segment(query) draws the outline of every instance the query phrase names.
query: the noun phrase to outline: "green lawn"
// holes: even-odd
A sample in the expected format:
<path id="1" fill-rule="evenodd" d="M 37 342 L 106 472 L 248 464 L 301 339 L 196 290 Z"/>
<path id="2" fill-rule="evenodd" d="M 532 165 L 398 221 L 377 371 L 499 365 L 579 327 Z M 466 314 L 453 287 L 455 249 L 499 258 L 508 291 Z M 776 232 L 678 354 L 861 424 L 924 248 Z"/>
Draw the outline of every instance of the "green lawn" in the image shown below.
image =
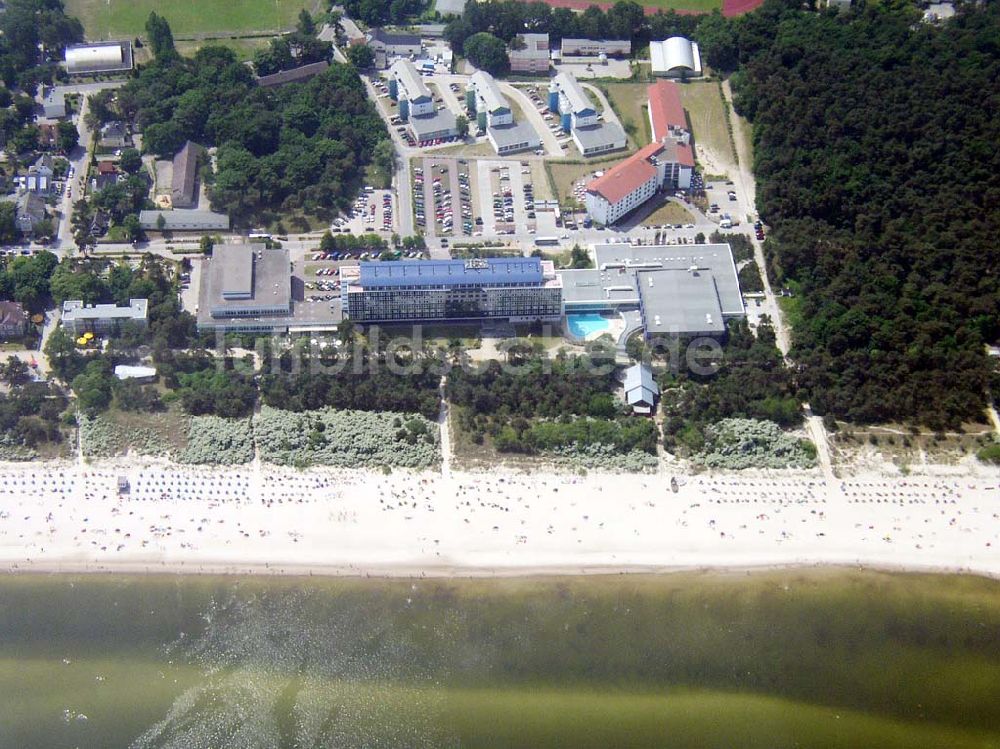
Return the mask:
<path id="1" fill-rule="evenodd" d="M 167 18 L 175 37 L 179 37 L 226 32 L 273 31 L 292 28 L 300 10 L 306 8 L 315 13 L 320 5 L 316 0 L 177 0 L 167 4 L 160 0 L 66 0 L 66 13 L 81 19 L 88 39 L 116 37 L 133 37 L 144 34 L 144 26 L 151 10 Z"/>
<path id="2" fill-rule="evenodd" d="M 705 170 L 712 173 L 730 173 L 736 170 L 736 162 L 729 133 L 727 116 L 718 83 L 713 81 L 698 81 L 680 84 L 681 100 L 690 122 L 694 140 L 711 155 L 713 163 L 701 165 Z"/>
<path id="3" fill-rule="evenodd" d="M 600 88 L 604 91 L 612 107 L 618 115 L 622 125 L 628 133 L 631 147 L 640 147 L 651 143 L 651 137 L 646 106 L 648 84 L 624 83 L 600 84 Z"/>

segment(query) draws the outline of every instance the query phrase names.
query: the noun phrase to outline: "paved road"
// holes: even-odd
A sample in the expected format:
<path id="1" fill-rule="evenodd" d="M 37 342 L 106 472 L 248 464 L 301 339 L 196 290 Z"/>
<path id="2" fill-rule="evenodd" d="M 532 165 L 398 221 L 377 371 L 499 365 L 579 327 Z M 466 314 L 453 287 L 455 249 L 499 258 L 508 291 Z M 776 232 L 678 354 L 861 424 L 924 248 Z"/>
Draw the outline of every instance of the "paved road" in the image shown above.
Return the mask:
<path id="1" fill-rule="evenodd" d="M 98 91 L 118 88 L 123 85 L 124 81 L 77 84 L 57 87 L 56 91 L 66 94 L 81 94 L 81 108 L 74 118 L 79 134 L 79 144 L 69 156 L 69 161 L 75 172 L 75 177 L 68 191 L 64 191 L 60 206 L 60 218 L 57 237 L 49 248 L 60 257 L 66 254 L 71 254 L 75 249 L 71 230 L 72 204 L 85 193 L 86 166 L 89 147 L 93 136 L 85 121 L 88 108 L 88 96 Z"/>
<path id="2" fill-rule="evenodd" d="M 731 113 L 730 118 L 733 126 L 739 164 L 737 175 L 735 180 L 741 205 L 748 214 L 756 216 L 756 185 L 752 170 L 752 158 L 746 146 L 750 141 L 749 134 L 745 133 L 742 120 Z M 791 345 L 791 337 L 783 319 L 780 307 L 773 292 L 766 270 L 767 266 L 763 251 L 762 243 L 756 240 L 751 230 L 750 235 L 754 247 L 755 257 L 763 282 L 765 295 L 765 307 L 774 325 L 777 345 L 786 359 Z M 730 113 L 734 112 L 731 89 L 728 80 L 723 83 L 723 91 Z"/>
<path id="3" fill-rule="evenodd" d="M 603 121 L 616 123 L 624 128 L 621 124 L 617 114 L 604 95 L 596 86 L 581 81 L 581 86 L 599 101 L 603 109 L 601 116 Z"/>
<path id="4" fill-rule="evenodd" d="M 397 198 L 396 205 L 397 209 L 394 213 L 394 223 L 396 230 L 402 237 L 415 235 L 412 199 L 412 191 L 410 175 L 410 158 L 421 153 L 420 149 L 410 149 L 402 138 L 377 104 L 379 93 L 374 87 L 368 75 L 361 75 L 369 98 L 375 105 L 377 110 L 383 117 L 395 149 L 396 160 L 396 167 L 393 183 Z"/>
<path id="5" fill-rule="evenodd" d="M 516 100 L 529 123 L 538 134 L 547 155 L 554 157 L 561 157 L 565 155 L 556 135 L 548 128 L 548 124 L 543 115 L 536 107 L 534 103 L 526 93 L 506 82 L 501 82 L 500 87 L 502 92 L 510 98 Z"/>

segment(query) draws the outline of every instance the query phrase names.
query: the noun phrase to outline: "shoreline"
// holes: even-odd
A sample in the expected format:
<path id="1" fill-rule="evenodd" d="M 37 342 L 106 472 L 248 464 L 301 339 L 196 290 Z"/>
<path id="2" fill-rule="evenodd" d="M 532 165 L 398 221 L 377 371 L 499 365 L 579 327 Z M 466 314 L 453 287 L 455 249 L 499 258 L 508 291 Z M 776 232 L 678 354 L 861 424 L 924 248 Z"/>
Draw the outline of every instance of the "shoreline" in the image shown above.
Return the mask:
<path id="1" fill-rule="evenodd" d="M 942 566 L 894 564 L 886 562 L 856 562 L 801 559 L 750 564 L 700 563 L 665 565 L 626 565 L 618 567 L 567 565 L 563 566 L 494 568 L 453 565 L 437 567 L 379 567 L 361 568 L 355 565 L 302 566 L 284 563 L 230 564 L 173 563 L 147 564 L 132 562 L 82 562 L 48 561 L 40 564 L 18 563 L 0 569 L 0 575 L 7 577 L 75 576 L 210 577 L 244 577 L 304 579 L 308 578 L 399 580 L 536 580 L 599 577 L 655 577 L 691 574 L 745 576 L 782 571 L 804 571 L 837 573 L 866 572 L 905 575 L 909 574 L 974 577 L 1000 581 L 1000 570 Z"/>
<path id="2" fill-rule="evenodd" d="M 844 479 L 826 479 L 816 470 L 679 475 L 678 492 L 670 490 L 671 473 L 639 474 L 516 472 L 501 468 L 490 472 L 376 471 L 318 468 L 305 471 L 256 463 L 238 467 L 195 467 L 136 457 L 84 463 L 0 464 L 0 570 L 12 574 L 204 574 L 402 578 L 526 578 L 831 567 L 1000 578 L 1000 471 L 992 469 L 960 473 L 947 469 L 921 476 L 895 476 L 872 472 Z M 128 493 L 119 493 L 119 478 L 128 482 Z"/>

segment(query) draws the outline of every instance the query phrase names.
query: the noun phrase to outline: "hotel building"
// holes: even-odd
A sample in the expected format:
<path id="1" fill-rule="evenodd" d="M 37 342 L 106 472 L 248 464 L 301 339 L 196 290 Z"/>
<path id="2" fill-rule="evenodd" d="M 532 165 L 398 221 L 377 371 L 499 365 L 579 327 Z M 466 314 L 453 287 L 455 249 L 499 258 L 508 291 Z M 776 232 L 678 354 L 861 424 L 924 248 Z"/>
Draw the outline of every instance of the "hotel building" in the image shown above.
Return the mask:
<path id="1" fill-rule="evenodd" d="M 533 257 L 449 260 L 367 262 L 341 269 L 343 316 L 358 323 L 496 320 L 514 322 L 557 321 L 562 317 L 562 285 L 552 262 Z"/>

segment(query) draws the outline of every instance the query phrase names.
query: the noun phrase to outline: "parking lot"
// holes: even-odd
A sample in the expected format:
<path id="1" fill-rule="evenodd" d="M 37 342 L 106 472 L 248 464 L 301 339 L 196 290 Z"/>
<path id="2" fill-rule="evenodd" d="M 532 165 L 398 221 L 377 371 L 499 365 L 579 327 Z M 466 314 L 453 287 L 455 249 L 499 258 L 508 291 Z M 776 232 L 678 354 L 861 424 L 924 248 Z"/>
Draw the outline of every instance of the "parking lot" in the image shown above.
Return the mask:
<path id="1" fill-rule="evenodd" d="M 526 162 L 480 160 L 478 164 L 478 176 L 477 185 L 483 213 L 482 232 L 487 235 L 521 232 L 534 233 L 536 229 L 535 198 L 530 165 Z"/>
<path id="2" fill-rule="evenodd" d="M 548 108 L 548 90 L 543 86 L 533 86 L 521 89 L 530 99 L 533 105 L 543 119 L 548 130 L 555 138 L 564 155 L 572 145 L 571 137 L 561 129 L 559 116 L 550 112 Z M 540 155 L 541 148 L 535 153 Z"/>
<path id="3" fill-rule="evenodd" d="M 370 186 L 366 186 L 355 201 L 347 216 L 336 219 L 329 229 L 334 233 L 341 232 L 357 234 L 372 233 L 392 233 L 395 229 L 394 219 L 395 215 L 394 197 L 392 190 L 376 190 Z"/>
<path id="4" fill-rule="evenodd" d="M 432 236 L 471 236 L 474 229 L 474 216 L 470 184 L 471 176 L 468 161 L 451 158 L 424 158 L 421 166 L 414 167 L 414 206 L 416 225 Z"/>

